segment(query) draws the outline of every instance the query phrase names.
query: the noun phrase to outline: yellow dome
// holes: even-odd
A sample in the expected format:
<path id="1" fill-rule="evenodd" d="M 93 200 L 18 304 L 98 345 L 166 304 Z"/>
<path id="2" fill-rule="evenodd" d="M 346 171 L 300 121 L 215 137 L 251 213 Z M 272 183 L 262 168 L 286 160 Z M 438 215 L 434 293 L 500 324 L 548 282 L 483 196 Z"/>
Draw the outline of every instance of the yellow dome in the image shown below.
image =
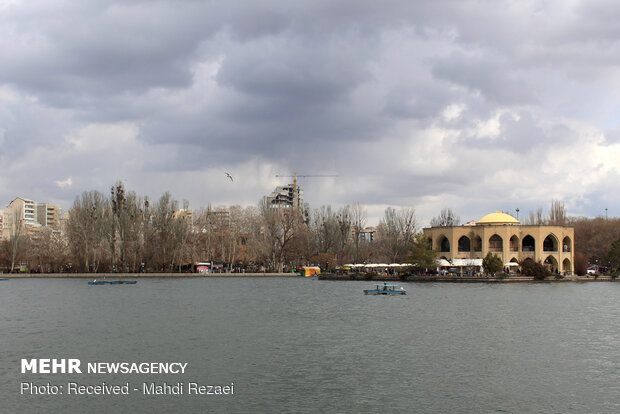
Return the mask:
<path id="1" fill-rule="evenodd" d="M 508 214 L 503 213 L 497 210 L 496 212 L 486 215 L 480 219 L 477 223 L 480 224 L 519 224 L 519 221 L 512 216 Z"/>

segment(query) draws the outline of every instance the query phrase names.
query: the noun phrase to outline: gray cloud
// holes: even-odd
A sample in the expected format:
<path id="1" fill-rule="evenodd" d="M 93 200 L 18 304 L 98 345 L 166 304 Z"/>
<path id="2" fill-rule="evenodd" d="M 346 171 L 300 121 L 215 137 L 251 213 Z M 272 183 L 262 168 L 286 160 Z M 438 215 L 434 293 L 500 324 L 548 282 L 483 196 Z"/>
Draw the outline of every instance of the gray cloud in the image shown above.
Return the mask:
<path id="1" fill-rule="evenodd" d="M 0 6 L 0 100 L 0 139 L 7 186 L 0 194 L 6 202 L 19 195 L 60 201 L 66 205 L 83 189 L 106 189 L 115 179 L 126 178 L 138 192 L 157 192 L 157 184 L 176 189 L 195 206 L 211 201 L 207 193 L 219 201 L 252 204 L 275 184 L 273 175 L 294 171 L 338 173 L 338 181 L 308 181 L 306 195 L 313 205 L 360 201 L 372 205 L 414 205 L 423 216 L 447 203 L 475 213 L 498 200 L 537 204 L 546 193 L 528 190 L 552 171 L 574 170 L 572 146 L 586 160 L 600 160 L 619 151 L 616 133 L 620 120 L 611 108 L 618 107 L 617 6 L 605 1 L 576 2 L 572 8 L 561 1 L 504 2 L 460 1 L 419 2 L 401 1 L 211 1 L 108 1 L 55 2 L 30 1 Z M 583 172 L 582 188 L 571 179 L 558 175 L 546 195 L 573 200 L 587 198 L 591 188 L 603 193 L 606 180 L 619 172 L 605 160 L 601 169 Z M 237 193 L 217 180 L 219 169 L 235 169 L 249 184 Z M 199 176 L 205 191 L 198 192 L 179 181 L 190 181 Z M 54 184 L 70 177 L 72 185 L 61 188 Z M 561 159 L 556 148 L 566 149 Z"/>

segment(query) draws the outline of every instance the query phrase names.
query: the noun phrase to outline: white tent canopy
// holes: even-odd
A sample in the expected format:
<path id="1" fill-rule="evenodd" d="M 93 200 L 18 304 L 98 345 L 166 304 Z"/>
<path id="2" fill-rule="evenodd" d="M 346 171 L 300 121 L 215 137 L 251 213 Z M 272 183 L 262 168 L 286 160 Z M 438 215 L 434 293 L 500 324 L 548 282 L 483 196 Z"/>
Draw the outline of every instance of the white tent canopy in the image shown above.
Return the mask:
<path id="1" fill-rule="evenodd" d="M 454 259 L 450 262 L 445 259 L 438 259 L 438 267 L 466 267 L 475 266 L 477 267 L 482 266 L 483 259 Z"/>

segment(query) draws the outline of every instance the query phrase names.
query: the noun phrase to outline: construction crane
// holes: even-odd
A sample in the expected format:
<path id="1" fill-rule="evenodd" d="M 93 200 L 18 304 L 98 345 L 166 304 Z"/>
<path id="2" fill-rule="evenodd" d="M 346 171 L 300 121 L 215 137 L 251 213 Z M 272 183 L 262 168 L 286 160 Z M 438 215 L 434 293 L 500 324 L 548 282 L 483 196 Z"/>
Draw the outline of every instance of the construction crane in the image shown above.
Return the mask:
<path id="1" fill-rule="evenodd" d="M 329 174 L 299 174 L 296 172 L 294 172 L 294 175 L 277 175 L 274 177 L 283 178 L 294 178 L 293 185 L 293 207 L 297 207 L 297 177 L 303 177 L 301 178 L 312 177 L 337 177 L 337 175 Z"/>

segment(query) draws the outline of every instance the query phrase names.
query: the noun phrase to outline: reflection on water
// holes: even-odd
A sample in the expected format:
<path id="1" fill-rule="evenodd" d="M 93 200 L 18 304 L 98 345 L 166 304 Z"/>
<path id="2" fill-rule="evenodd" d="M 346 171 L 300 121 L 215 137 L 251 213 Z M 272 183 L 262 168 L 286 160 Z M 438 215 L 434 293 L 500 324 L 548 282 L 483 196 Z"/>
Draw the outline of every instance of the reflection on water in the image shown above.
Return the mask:
<path id="1" fill-rule="evenodd" d="M 408 296 L 364 296 L 368 281 L 340 282 L 301 278 L 190 278 L 186 279 L 144 279 L 134 286 L 88 286 L 86 280 L 66 279 L 13 280 L 2 282 L 1 303 L 2 357 L 0 375 L 0 395 L 8 412 L 281 412 L 303 413 L 420 412 L 606 413 L 620 412 L 620 398 L 617 393 L 620 374 L 620 331 L 615 327 L 620 315 L 620 283 L 487 285 L 483 284 L 406 284 Z M 70 380 L 85 384 L 141 384 L 148 381 L 235 385 L 233 396 L 145 396 L 134 391 L 128 396 L 19 396 L 19 386 L 22 381 L 63 384 Z M 85 362 L 188 362 L 186 375 L 20 374 L 20 358 L 78 358 Z"/>

